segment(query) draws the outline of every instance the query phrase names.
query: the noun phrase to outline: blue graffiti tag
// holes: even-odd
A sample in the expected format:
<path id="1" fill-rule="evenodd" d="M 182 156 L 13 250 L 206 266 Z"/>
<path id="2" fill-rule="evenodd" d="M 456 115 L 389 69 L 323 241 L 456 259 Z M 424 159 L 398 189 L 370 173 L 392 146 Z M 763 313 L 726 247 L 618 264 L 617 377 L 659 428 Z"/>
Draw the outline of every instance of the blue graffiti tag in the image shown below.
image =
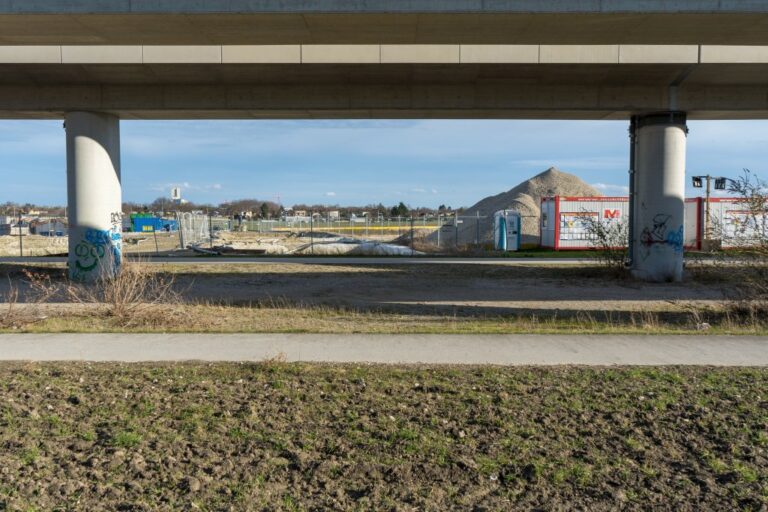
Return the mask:
<path id="1" fill-rule="evenodd" d="M 111 240 L 110 231 L 108 230 L 102 230 L 92 229 L 88 228 L 85 233 L 85 240 L 95 246 L 100 246 L 109 245 Z"/>
<path id="2" fill-rule="evenodd" d="M 111 273 L 117 274 L 122 262 L 122 236 L 120 232 L 115 230 L 101 230 L 89 228 L 85 230 L 84 237 L 82 241 L 76 246 L 75 251 L 77 258 L 75 262 L 75 270 L 72 276 L 78 280 L 85 280 L 85 276 L 90 273 L 99 268 L 99 264 L 104 257 L 109 255 L 113 263 Z"/>
<path id="3" fill-rule="evenodd" d="M 673 232 L 669 232 L 667 235 L 666 242 L 674 248 L 675 252 L 679 253 L 683 251 L 684 245 L 684 229 L 682 224 L 677 231 Z"/>

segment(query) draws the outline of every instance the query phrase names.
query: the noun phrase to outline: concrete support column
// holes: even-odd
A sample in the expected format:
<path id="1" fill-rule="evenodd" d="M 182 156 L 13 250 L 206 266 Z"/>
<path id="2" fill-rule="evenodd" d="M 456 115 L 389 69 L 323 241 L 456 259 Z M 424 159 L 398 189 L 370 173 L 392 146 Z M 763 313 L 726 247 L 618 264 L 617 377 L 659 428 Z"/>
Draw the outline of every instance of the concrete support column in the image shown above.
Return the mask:
<path id="1" fill-rule="evenodd" d="M 113 277 L 119 272 L 122 260 L 122 200 L 120 166 L 120 142 L 119 117 L 107 114 L 83 112 L 67 113 L 65 124 L 67 144 L 67 166 L 69 233 L 69 253 L 68 262 L 70 279 L 82 282 L 90 282 Z"/>
<path id="2" fill-rule="evenodd" d="M 632 124 L 634 138 L 633 187 L 634 199 L 630 213 L 630 222 L 632 226 L 631 269 L 633 276 L 643 280 L 657 282 L 681 281 L 683 274 L 684 216 L 686 139 L 687 135 L 686 114 L 682 112 L 663 112 L 633 117 Z"/>

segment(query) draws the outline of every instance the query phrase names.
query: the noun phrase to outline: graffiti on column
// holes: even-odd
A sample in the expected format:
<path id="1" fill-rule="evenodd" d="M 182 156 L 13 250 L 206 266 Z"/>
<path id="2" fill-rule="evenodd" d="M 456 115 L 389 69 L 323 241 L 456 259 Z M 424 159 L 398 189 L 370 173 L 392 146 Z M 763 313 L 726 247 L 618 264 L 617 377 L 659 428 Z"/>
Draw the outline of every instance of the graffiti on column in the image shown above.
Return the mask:
<path id="1" fill-rule="evenodd" d="M 650 255 L 652 248 L 659 245 L 672 247 L 676 253 L 682 253 L 684 245 L 684 229 L 681 224 L 677 229 L 669 229 L 669 223 L 673 216 L 666 214 L 658 214 L 653 217 L 653 228 L 645 227 L 640 235 L 641 251 L 641 256 L 645 259 Z"/>
<path id="2" fill-rule="evenodd" d="M 113 254 L 114 268 L 115 273 L 119 272 L 122 262 L 122 224 L 123 216 L 122 212 L 112 212 L 111 217 L 110 246 Z"/>
<path id="3" fill-rule="evenodd" d="M 118 212 L 111 215 L 110 229 L 104 230 L 89 228 L 85 230 L 83 238 L 75 247 L 75 253 L 76 257 L 72 271 L 72 278 L 79 281 L 92 280 L 96 278 L 112 276 L 116 275 L 122 263 L 122 236 L 121 232 L 122 222 L 122 214 Z M 109 272 L 108 276 L 101 275 L 102 272 Z"/>

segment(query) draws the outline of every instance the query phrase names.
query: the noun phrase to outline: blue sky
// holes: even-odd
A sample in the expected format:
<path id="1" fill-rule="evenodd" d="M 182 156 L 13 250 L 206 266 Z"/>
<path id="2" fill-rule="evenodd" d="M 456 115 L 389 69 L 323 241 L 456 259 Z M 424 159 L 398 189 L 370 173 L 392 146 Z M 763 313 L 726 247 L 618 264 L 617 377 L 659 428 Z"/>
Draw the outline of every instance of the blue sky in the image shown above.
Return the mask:
<path id="1" fill-rule="evenodd" d="M 312 203 L 355 205 L 383 202 L 387 206 L 402 201 L 413 206 L 469 206 L 485 196 L 502 192 L 551 166 L 575 174 L 608 194 L 626 194 L 628 149 L 627 122 L 610 121 L 421 121 L 122 121 L 123 199 L 144 203 L 169 194 L 171 186 L 182 186 L 184 198 L 197 202 L 218 202 L 243 198 L 275 199 L 279 195 L 283 204 Z M 65 142 L 61 121 L 0 121 L 0 201 L 32 202 L 40 204 L 62 204 L 66 201 Z M 764 178 L 768 177 L 768 121 L 710 121 L 689 123 L 688 174 L 738 175 L 742 168 L 749 168 Z"/>

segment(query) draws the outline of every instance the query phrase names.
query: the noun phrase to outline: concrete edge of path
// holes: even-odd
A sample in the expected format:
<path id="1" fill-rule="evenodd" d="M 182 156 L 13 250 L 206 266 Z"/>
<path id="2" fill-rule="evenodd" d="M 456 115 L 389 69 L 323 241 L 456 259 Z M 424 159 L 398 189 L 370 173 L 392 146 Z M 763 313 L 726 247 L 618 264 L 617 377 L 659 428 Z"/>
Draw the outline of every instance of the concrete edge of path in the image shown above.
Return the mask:
<path id="1" fill-rule="evenodd" d="M 633 336 L 593 335 L 430 335 L 302 334 L 79 334 L 0 334 L 0 361 L 62 362 L 66 361 L 111 362 L 257 362 L 274 359 L 290 362 L 464 365 L 590 365 L 601 366 L 624 365 L 647 365 L 768 366 L 768 336 Z"/>

